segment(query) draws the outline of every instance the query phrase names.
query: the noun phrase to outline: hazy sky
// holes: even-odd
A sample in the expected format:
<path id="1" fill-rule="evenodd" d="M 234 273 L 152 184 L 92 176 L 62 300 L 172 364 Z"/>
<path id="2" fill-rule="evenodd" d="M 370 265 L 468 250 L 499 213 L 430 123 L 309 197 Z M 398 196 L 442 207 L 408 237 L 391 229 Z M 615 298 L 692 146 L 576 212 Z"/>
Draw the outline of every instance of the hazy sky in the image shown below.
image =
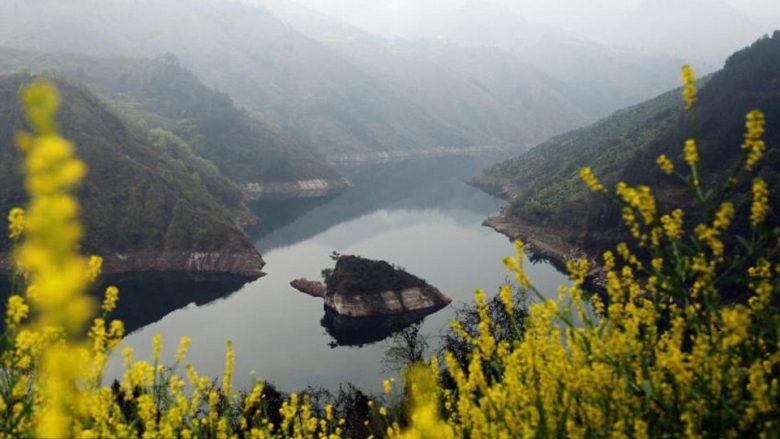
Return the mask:
<path id="1" fill-rule="evenodd" d="M 390 35 L 409 31 L 411 25 L 421 20 L 421 16 L 433 16 L 473 0 L 293 0 L 308 7 L 338 18 L 373 32 Z M 529 21 L 545 24 L 569 30 L 580 31 L 615 19 L 639 6 L 645 0 L 485 0 L 511 9 Z M 754 20 L 766 25 L 776 24 L 780 28 L 780 0 L 705 0 L 709 2 L 722 2 L 730 5 Z M 674 0 L 681 3 L 694 0 Z"/>

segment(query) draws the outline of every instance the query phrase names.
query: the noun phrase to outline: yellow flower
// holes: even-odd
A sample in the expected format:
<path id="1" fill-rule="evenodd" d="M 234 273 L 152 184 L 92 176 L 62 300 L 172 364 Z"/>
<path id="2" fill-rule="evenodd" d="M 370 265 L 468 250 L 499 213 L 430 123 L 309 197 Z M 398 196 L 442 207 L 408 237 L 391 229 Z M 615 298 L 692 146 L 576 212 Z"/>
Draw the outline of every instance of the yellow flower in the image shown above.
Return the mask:
<path id="1" fill-rule="evenodd" d="M 507 314 L 512 315 L 514 307 L 513 298 L 511 289 L 509 285 L 502 285 L 500 289 L 499 295 L 502 302 L 507 313 Z"/>
<path id="2" fill-rule="evenodd" d="M 683 85 L 682 94 L 685 104 L 685 109 L 690 110 L 692 109 L 697 99 L 696 78 L 693 68 L 688 65 L 684 65 L 681 73 Z"/>
<path id="3" fill-rule="evenodd" d="M 163 340 L 161 334 L 157 333 L 152 336 L 153 347 L 152 352 L 153 350 L 153 361 L 156 365 L 159 362 L 161 355 L 163 347 Z"/>
<path id="4" fill-rule="evenodd" d="M 228 396 L 230 395 L 232 386 L 232 375 L 234 367 L 235 361 L 235 354 L 233 348 L 233 344 L 231 340 L 226 341 L 226 349 L 225 366 L 222 383 L 223 390 L 225 395 Z"/>
<path id="5" fill-rule="evenodd" d="M 752 187 L 753 200 L 751 206 L 751 213 L 750 217 L 752 226 L 755 227 L 764 222 L 769 208 L 769 194 L 766 182 L 760 178 L 755 178 Z"/>
<path id="6" fill-rule="evenodd" d="M 689 139 L 685 141 L 684 148 L 684 158 L 686 162 L 689 166 L 695 166 L 699 159 L 698 151 L 696 143 L 694 139 Z"/>
<path id="7" fill-rule="evenodd" d="M 175 357 L 177 362 L 179 363 L 183 362 L 190 345 L 191 345 L 191 338 L 184 336 L 186 337 L 181 337 L 179 344 L 177 348 Z"/>
<path id="8" fill-rule="evenodd" d="M 383 379 L 383 389 L 384 393 L 389 395 L 392 391 L 392 383 L 389 379 L 385 379 L 384 381 Z"/>
<path id="9" fill-rule="evenodd" d="M 716 217 L 713 223 L 713 228 L 721 231 L 725 231 L 730 225 L 734 219 L 735 211 L 733 204 L 729 202 L 724 202 L 721 206 L 719 210 L 716 214 Z"/>
<path id="10" fill-rule="evenodd" d="M 6 313 L 6 326 L 10 328 L 16 327 L 23 320 L 28 316 L 29 308 L 22 297 L 18 295 L 14 295 L 8 298 Z"/>
<path id="11" fill-rule="evenodd" d="M 674 172 L 674 166 L 672 162 L 668 158 L 664 153 L 658 157 L 656 162 L 659 167 L 665 174 L 669 175 Z"/>
<path id="12" fill-rule="evenodd" d="M 9 228 L 9 238 L 14 239 L 18 238 L 23 232 L 25 227 L 25 213 L 23 209 L 19 208 L 12 208 L 8 216 Z"/>
<path id="13" fill-rule="evenodd" d="M 678 239 L 682 236 L 683 230 L 683 218 L 684 214 L 681 209 L 675 209 L 671 215 L 665 215 L 661 218 L 661 222 L 665 233 L 671 239 Z"/>
<path id="14" fill-rule="evenodd" d="M 649 225 L 655 220 L 656 208 L 656 202 L 651 190 L 648 186 L 639 186 L 635 188 L 629 187 L 624 182 L 619 182 L 616 188 L 616 193 L 630 206 L 639 210 L 645 225 Z M 624 219 L 627 219 L 628 215 L 624 209 Z"/>
<path id="15" fill-rule="evenodd" d="M 580 170 L 580 177 L 591 190 L 595 192 L 604 192 L 605 188 L 594 175 L 590 167 L 585 167 Z"/>
<path id="16" fill-rule="evenodd" d="M 113 286 L 109 286 L 106 290 L 104 300 L 102 305 L 102 309 L 106 312 L 112 312 L 116 307 L 119 295 L 119 291 L 117 287 Z"/>
<path id="17" fill-rule="evenodd" d="M 102 258 L 100 256 L 92 255 L 89 260 L 88 265 L 88 277 L 91 283 L 95 280 L 100 274 L 102 270 L 102 266 L 103 262 Z"/>
<path id="18" fill-rule="evenodd" d="M 744 136 L 744 143 L 741 145 L 742 149 L 748 151 L 748 156 L 745 165 L 745 170 L 752 170 L 753 168 L 762 157 L 766 148 L 765 142 L 761 138 L 764 132 L 764 128 L 765 122 L 763 113 L 758 110 L 753 110 L 746 115 L 746 132 Z"/>

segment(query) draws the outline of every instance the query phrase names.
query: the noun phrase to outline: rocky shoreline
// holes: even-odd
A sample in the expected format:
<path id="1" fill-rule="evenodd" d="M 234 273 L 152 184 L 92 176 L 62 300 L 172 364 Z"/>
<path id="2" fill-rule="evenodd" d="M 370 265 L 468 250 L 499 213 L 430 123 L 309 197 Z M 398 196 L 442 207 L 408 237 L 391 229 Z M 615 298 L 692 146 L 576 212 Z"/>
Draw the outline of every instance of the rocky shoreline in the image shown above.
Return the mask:
<path id="1" fill-rule="evenodd" d="M 272 182 L 250 183 L 243 186 L 242 190 L 247 200 L 252 201 L 263 199 L 311 198 L 320 197 L 336 193 L 341 191 L 351 186 L 351 184 L 345 177 L 327 179 L 323 178 L 284 182 Z"/>
<path id="2" fill-rule="evenodd" d="M 207 252 L 162 251 L 164 252 L 140 252 L 123 254 L 119 253 L 101 256 L 104 260 L 102 274 L 151 273 L 185 272 L 196 274 L 229 274 L 251 279 L 256 279 L 265 275 L 262 269 L 265 263 L 257 251 L 235 253 Z M 7 275 L 10 271 L 10 263 L 8 254 L 0 256 L 0 275 Z"/>
<path id="3" fill-rule="evenodd" d="M 495 145 L 477 145 L 475 146 L 458 148 L 450 147 L 435 147 L 423 149 L 365 152 L 356 152 L 349 154 L 331 154 L 326 156 L 326 162 L 330 165 L 336 167 L 353 167 L 357 166 L 383 164 L 410 159 L 422 159 L 455 156 L 477 156 L 487 154 L 497 154 L 503 152 L 505 148 Z"/>
<path id="4" fill-rule="evenodd" d="M 559 233 L 547 227 L 532 225 L 510 217 L 507 213 L 509 206 L 505 205 L 500 210 L 498 215 L 486 219 L 482 224 L 506 236 L 512 240 L 521 239 L 533 254 L 547 260 L 560 270 L 565 270 L 566 262 L 573 259 L 584 258 L 589 260 L 591 269 L 588 276 L 590 282 L 597 286 L 604 286 L 605 274 L 595 255 L 582 248 L 566 242 L 560 237 L 565 233 Z M 509 201 L 517 197 L 517 189 L 499 179 L 486 181 L 481 175 L 465 181 L 466 183 L 490 195 Z"/>

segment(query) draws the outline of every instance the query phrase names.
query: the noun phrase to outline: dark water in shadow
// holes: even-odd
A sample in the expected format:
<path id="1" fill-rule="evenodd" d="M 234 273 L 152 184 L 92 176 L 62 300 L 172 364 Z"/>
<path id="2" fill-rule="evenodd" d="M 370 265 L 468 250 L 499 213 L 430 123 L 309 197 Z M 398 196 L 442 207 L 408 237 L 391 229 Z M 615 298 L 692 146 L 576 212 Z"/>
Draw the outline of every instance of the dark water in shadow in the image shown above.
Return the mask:
<path id="1" fill-rule="evenodd" d="M 140 358 L 151 358 L 151 338 L 156 332 L 164 336 L 164 357 L 172 360 L 179 337 L 190 336 L 193 341 L 188 359 L 198 371 L 215 377 L 223 373 L 225 340 L 232 339 L 236 354 L 235 378 L 238 386 L 248 384 L 250 370 L 288 391 L 298 390 L 310 385 L 335 388 L 344 381 L 373 392 L 381 388 L 383 354 L 388 346 L 385 337 L 424 316 L 409 316 L 405 319 L 362 321 L 346 320 L 325 312 L 322 300 L 301 294 L 288 285 L 291 280 L 301 277 L 318 280 L 321 270 L 334 265 L 329 256 L 333 251 L 389 261 L 426 280 L 454 299 L 454 304 L 423 318 L 420 331 L 435 349 L 437 337 L 452 317 L 456 306 L 472 301 L 475 288 L 482 288 L 492 295 L 508 276 L 500 260 L 514 251 L 508 239 L 481 225 L 485 217 L 496 213 L 502 202 L 462 183 L 490 163 L 472 158 L 449 158 L 386 165 L 357 171 L 348 176 L 355 186 L 329 199 L 261 202 L 253 206 L 264 219 L 264 227 L 254 238 L 267 264 L 265 277 L 244 285 L 240 279 L 190 277 L 183 274 L 127 276 L 111 280 L 121 287 L 119 314 L 133 331 L 123 343 L 133 347 Z M 528 262 L 528 272 L 542 290 L 553 293 L 566 278 L 545 261 Z M 107 379 L 121 375 L 119 354 L 112 358 Z"/>

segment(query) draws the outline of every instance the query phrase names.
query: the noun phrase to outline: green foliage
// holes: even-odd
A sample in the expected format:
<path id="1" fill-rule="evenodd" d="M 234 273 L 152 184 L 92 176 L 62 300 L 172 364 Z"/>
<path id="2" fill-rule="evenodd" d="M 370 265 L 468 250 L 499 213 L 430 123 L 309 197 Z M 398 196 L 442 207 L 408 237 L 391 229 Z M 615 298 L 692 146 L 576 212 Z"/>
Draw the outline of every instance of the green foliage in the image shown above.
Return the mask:
<path id="1" fill-rule="evenodd" d="M 153 131 L 148 139 L 119 118 L 95 96 L 82 87 L 60 80 L 58 86 L 63 97 L 63 106 L 59 117 L 64 136 L 78 144 L 78 153 L 88 166 L 89 172 L 78 194 L 82 203 L 84 224 L 86 229 L 85 250 L 102 255 L 111 263 L 115 254 L 142 254 L 151 261 L 160 256 L 160 252 L 225 251 L 245 252 L 248 258 L 257 258 L 256 252 L 235 223 L 237 217 L 252 217 L 242 205 L 241 194 L 234 186 L 218 174 L 212 165 L 193 154 L 183 142 L 172 134 L 159 130 Z M 13 144 L 12 133 L 23 128 L 17 94 L 22 85 L 33 79 L 27 75 L 0 76 L 0 126 L 6 127 L 0 137 L 0 210 L 6 212 L 13 206 L 23 205 L 26 198 L 22 183 L 19 153 Z M 6 251 L 10 245 L 4 233 L 0 238 L 0 250 Z"/>
<path id="2" fill-rule="evenodd" d="M 193 73 L 180 65 L 178 59 L 170 54 L 152 60 L 142 59 L 102 59 L 83 56 L 54 54 L 46 55 L 5 49 L 0 53 L 6 60 L 5 66 L 0 66 L 0 72 L 27 69 L 34 71 L 46 71 L 85 84 L 113 106 L 120 115 L 141 131 L 150 132 L 153 139 L 160 137 L 152 131 L 158 129 L 171 133 L 190 146 L 193 153 L 215 164 L 222 175 L 240 183 L 250 183 L 270 181 L 291 181 L 307 179 L 336 177 L 335 173 L 324 164 L 324 160 L 306 146 L 285 135 L 277 128 L 263 121 L 257 116 L 237 107 L 227 95 L 204 85 Z"/>
<path id="3" fill-rule="evenodd" d="M 409 288 L 419 287 L 424 291 L 430 287 L 425 281 L 384 261 L 376 261 L 350 255 L 343 255 L 338 260 L 334 269 L 327 278 L 328 294 L 354 295 L 359 294 L 373 295 L 388 291 L 399 291 Z"/>
<path id="4" fill-rule="evenodd" d="M 702 80 L 695 120 L 690 120 L 679 105 L 679 89 L 669 92 L 649 101 L 621 111 L 591 126 L 556 137 L 536 147 L 524 155 L 502 163 L 485 172 L 477 181 L 491 181 L 508 188 L 512 198 L 509 215 L 521 223 L 546 227 L 569 242 L 596 253 L 613 246 L 626 238 L 625 234 L 613 233 L 618 225 L 619 214 L 613 204 L 593 195 L 579 182 L 579 168 L 590 166 L 608 188 L 620 180 L 631 184 L 641 182 L 653 184 L 661 205 L 668 205 L 682 201 L 684 189 L 678 180 L 663 175 L 655 165 L 655 158 L 664 153 L 678 166 L 682 163 L 682 146 L 684 139 L 699 136 L 703 146 L 701 178 L 717 179 L 726 173 L 728 164 L 733 163 L 741 152 L 745 114 L 757 107 L 763 110 L 769 123 L 765 141 L 769 148 L 760 173 L 772 189 L 780 188 L 780 130 L 776 123 L 780 118 L 780 102 L 773 90 L 780 81 L 780 31 L 764 39 L 733 55 L 722 70 Z M 739 189 L 736 208 L 745 210 L 749 188 L 743 185 Z M 691 210 L 690 215 L 701 216 L 702 212 Z M 772 190 L 776 201 L 780 191 Z M 744 230 L 744 221 L 736 226 Z"/>

